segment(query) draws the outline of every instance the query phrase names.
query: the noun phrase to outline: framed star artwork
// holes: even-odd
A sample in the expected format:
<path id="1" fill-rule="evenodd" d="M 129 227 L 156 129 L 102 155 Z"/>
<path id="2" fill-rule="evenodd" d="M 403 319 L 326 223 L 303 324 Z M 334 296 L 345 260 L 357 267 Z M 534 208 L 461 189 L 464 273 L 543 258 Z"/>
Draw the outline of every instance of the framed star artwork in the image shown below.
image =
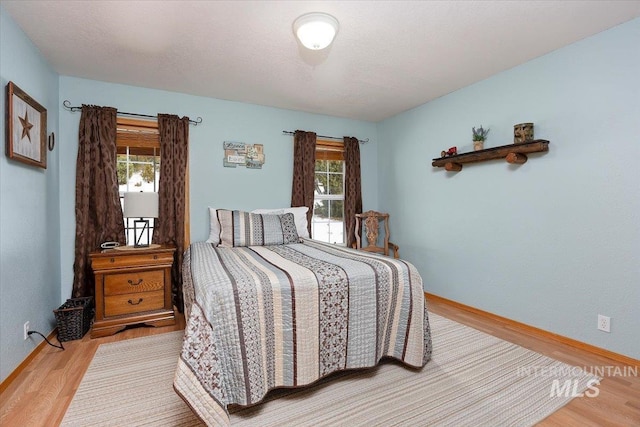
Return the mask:
<path id="1" fill-rule="evenodd" d="M 7 118 L 6 153 L 9 158 L 46 169 L 46 157 L 47 113 L 46 109 L 13 83 L 10 81 L 7 85 Z"/>

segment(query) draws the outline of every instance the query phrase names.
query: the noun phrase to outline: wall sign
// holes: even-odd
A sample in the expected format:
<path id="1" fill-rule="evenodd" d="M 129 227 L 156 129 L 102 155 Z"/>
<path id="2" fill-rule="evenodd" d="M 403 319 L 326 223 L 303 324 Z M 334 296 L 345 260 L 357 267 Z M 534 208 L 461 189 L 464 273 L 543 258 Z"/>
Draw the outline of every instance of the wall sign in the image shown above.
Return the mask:
<path id="1" fill-rule="evenodd" d="M 46 109 L 10 81 L 7 85 L 6 153 L 9 158 L 46 169 L 46 143 L 47 113 Z"/>
<path id="2" fill-rule="evenodd" d="M 251 169 L 261 169 L 263 164 L 265 163 L 265 158 L 263 144 L 249 144 L 238 142 L 225 141 L 223 144 L 224 152 L 224 156 L 223 163 L 224 167 L 231 167 L 244 166 Z"/>

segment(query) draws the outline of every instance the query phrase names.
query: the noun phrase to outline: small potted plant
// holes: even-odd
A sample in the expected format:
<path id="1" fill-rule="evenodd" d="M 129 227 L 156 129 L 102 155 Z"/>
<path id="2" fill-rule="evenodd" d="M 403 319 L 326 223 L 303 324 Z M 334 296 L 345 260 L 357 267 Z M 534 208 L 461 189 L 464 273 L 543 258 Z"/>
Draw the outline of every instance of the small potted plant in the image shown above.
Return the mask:
<path id="1" fill-rule="evenodd" d="M 484 141 L 485 141 L 490 129 L 484 129 L 481 125 L 477 130 L 474 126 L 472 129 L 472 136 L 474 151 L 482 150 L 484 147 Z"/>

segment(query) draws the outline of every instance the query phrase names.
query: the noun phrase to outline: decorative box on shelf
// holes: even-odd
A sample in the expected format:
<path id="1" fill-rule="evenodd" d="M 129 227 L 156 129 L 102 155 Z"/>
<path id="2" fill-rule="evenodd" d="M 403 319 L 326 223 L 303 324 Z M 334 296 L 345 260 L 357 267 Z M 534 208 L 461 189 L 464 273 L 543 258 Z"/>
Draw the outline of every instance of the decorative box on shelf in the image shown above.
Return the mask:
<path id="1" fill-rule="evenodd" d="M 154 326 L 163 326 L 175 324 L 175 317 L 171 297 L 171 269 L 173 264 L 175 248 L 170 246 L 160 246 L 148 248 L 126 250 L 118 249 L 104 250 L 90 254 L 91 264 L 95 277 L 96 316 L 91 333 L 92 338 L 111 335 L 130 325 L 143 324 Z"/>

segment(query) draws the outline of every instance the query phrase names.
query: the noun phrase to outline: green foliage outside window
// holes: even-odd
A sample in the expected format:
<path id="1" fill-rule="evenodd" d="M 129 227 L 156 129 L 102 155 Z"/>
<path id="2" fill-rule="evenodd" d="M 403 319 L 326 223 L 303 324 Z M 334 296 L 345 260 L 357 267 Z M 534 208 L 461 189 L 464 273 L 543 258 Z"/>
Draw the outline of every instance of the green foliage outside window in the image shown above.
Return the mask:
<path id="1" fill-rule="evenodd" d="M 144 181 L 151 184 L 155 179 L 153 161 L 154 163 L 154 156 L 141 156 L 139 155 L 129 156 L 129 173 L 127 177 L 127 155 L 122 155 L 118 155 L 117 169 L 118 185 L 125 185 L 132 176 L 136 173 L 140 173 Z M 156 167 L 159 171 L 159 157 L 155 157 Z"/>
<path id="2" fill-rule="evenodd" d="M 344 217 L 344 202 L 341 200 L 316 200 L 314 203 L 314 216 L 321 218 L 329 218 L 336 221 L 343 221 Z"/>

